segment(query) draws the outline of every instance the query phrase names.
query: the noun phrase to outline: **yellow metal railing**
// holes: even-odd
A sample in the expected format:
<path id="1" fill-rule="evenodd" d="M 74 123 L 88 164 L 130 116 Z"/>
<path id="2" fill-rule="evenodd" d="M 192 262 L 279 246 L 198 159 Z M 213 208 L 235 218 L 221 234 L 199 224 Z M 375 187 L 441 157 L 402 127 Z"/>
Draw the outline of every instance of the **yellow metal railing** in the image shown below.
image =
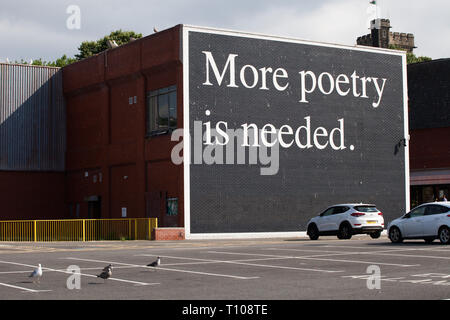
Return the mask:
<path id="1" fill-rule="evenodd" d="M 111 240 L 151 240 L 153 231 L 157 226 L 157 218 L 125 218 L 123 219 L 78 219 L 56 220 L 20 220 L 0 221 L 0 241 L 88 241 Z"/>

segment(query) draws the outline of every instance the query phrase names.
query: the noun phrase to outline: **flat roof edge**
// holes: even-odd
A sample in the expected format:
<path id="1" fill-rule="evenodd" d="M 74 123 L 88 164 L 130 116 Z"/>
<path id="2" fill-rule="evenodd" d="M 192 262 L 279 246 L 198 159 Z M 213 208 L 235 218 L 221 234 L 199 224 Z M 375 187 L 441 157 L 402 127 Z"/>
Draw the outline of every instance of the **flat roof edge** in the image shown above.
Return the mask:
<path id="1" fill-rule="evenodd" d="M 211 33 L 232 35 L 244 37 L 261 38 L 277 41 L 290 42 L 330 47 L 352 50 L 363 51 L 368 52 L 389 54 L 402 56 L 406 56 L 406 52 L 402 50 L 391 49 L 358 45 L 350 45 L 333 43 L 302 39 L 298 38 L 285 36 L 266 34 L 253 32 L 241 31 L 211 27 L 207 27 L 191 25 L 187 24 L 181 24 L 182 29 L 187 29 L 192 31 L 207 32 Z"/>

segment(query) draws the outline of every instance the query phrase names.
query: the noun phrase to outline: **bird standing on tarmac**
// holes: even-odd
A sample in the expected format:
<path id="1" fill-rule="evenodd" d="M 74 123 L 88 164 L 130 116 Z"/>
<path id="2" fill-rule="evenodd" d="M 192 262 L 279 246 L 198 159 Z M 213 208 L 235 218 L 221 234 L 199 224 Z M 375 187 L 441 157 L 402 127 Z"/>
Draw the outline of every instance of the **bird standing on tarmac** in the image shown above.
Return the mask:
<path id="1" fill-rule="evenodd" d="M 111 264 L 107 265 L 106 267 L 104 267 L 102 271 L 108 271 L 108 269 L 111 269 L 112 272 L 113 265 Z"/>
<path id="2" fill-rule="evenodd" d="M 36 278 L 39 284 L 40 282 L 40 278 L 42 275 L 42 269 L 41 264 L 38 264 L 38 268 L 34 269 L 34 270 L 29 276 L 29 277 L 34 279 L 33 282 L 34 284 L 36 280 L 35 280 Z"/>
<path id="3" fill-rule="evenodd" d="M 103 269 L 101 274 L 97 275 L 97 277 L 102 278 L 104 281 L 112 276 L 112 265 L 108 265 Z"/>
<path id="4" fill-rule="evenodd" d="M 160 266 L 160 257 L 158 256 L 156 260 L 153 262 L 147 265 L 147 266 L 152 267 L 156 267 Z M 156 269 L 155 270 L 156 272 Z"/>

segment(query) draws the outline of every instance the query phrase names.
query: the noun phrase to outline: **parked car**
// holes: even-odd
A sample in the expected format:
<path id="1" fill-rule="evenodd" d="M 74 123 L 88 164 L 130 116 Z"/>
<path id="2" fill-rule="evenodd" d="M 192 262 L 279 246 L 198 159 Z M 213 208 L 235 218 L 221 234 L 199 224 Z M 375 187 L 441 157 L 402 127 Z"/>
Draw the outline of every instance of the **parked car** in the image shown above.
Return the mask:
<path id="1" fill-rule="evenodd" d="M 438 238 L 442 244 L 448 244 L 450 241 L 450 202 L 434 202 L 420 205 L 415 208 L 401 217 L 392 221 L 388 227 L 388 236 L 393 243 L 400 243 L 405 239 L 424 239 L 428 244 Z"/>
<path id="2" fill-rule="evenodd" d="M 350 239 L 355 234 L 368 234 L 374 239 L 379 238 L 384 227 L 384 221 L 383 214 L 372 204 L 342 204 L 331 206 L 317 216 L 312 218 L 307 225 L 307 233 L 311 240 L 317 240 L 322 235 L 335 235 L 340 239 Z"/>

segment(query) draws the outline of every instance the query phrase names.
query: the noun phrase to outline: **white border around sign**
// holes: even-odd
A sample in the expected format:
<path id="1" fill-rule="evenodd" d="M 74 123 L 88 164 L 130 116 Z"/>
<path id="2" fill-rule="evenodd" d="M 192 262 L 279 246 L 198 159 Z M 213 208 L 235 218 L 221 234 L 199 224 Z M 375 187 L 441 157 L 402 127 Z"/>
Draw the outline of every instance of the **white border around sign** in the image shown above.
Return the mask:
<path id="1" fill-rule="evenodd" d="M 249 38 L 278 41 L 282 42 L 303 44 L 375 53 L 402 56 L 403 80 L 404 122 L 404 137 L 407 141 L 405 149 L 405 207 L 406 211 L 410 210 L 409 169 L 409 140 L 408 117 L 407 80 L 406 55 L 405 52 L 397 50 L 359 46 L 354 46 L 324 43 L 285 37 L 267 35 L 229 30 L 187 25 L 181 25 L 182 59 L 183 67 L 183 126 L 184 130 L 183 147 L 183 159 L 190 159 L 190 140 L 185 138 L 189 136 L 189 33 L 190 31 Z M 191 234 L 190 229 L 190 161 L 183 161 L 184 175 L 184 217 L 185 239 L 228 239 L 294 237 L 306 237 L 306 231 L 292 232 L 256 232 L 234 233 L 199 233 Z"/>

